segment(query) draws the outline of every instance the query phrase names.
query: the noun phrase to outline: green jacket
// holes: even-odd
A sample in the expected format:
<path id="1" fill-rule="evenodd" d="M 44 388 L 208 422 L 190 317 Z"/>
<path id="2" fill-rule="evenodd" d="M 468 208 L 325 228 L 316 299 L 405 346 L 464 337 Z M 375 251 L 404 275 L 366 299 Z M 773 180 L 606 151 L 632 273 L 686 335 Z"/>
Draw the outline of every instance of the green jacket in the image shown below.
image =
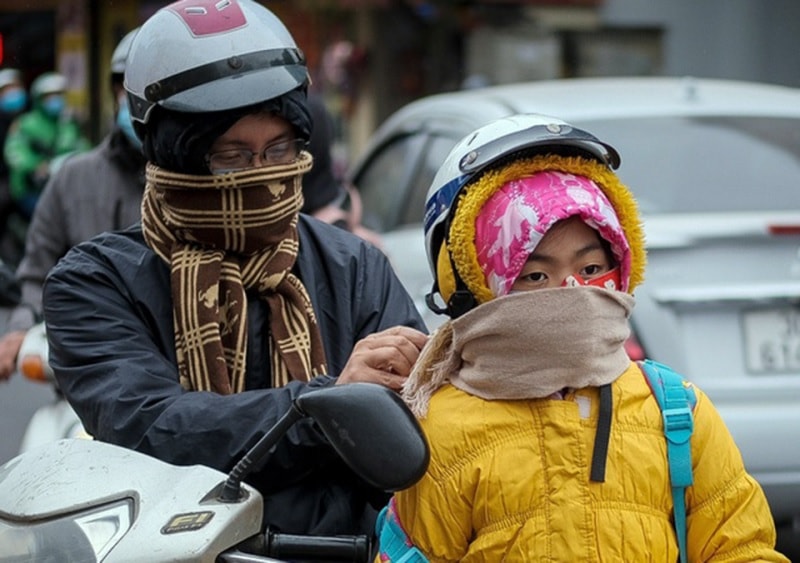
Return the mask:
<path id="1" fill-rule="evenodd" d="M 49 162 L 55 157 L 68 153 L 86 150 L 91 146 L 88 140 L 83 137 L 78 125 L 74 120 L 62 118 L 55 119 L 45 114 L 36 104 L 30 111 L 20 116 L 10 127 L 4 146 L 4 156 L 9 168 L 9 185 L 12 199 L 25 207 L 24 202 L 37 198 L 47 179 L 47 175 L 37 175 L 36 171 L 43 162 Z"/>

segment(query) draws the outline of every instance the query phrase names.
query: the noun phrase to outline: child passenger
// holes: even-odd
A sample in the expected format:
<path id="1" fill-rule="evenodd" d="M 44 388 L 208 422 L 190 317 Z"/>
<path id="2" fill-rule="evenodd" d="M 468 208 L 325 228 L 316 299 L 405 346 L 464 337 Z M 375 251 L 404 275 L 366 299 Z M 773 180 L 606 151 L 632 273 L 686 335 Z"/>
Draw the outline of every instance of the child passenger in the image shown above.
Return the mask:
<path id="1" fill-rule="evenodd" d="M 395 495 L 379 524 L 382 561 L 522 561 L 679 561 L 679 546 L 673 520 L 673 503 L 661 410 L 640 368 L 624 352 L 635 289 L 643 280 L 646 262 L 643 235 L 635 199 L 614 173 L 620 158 L 612 147 L 560 120 L 538 115 L 517 115 L 489 124 L 468 135 L 453 149 L 434 180 L 428 198 L 425 229 L 428 257 L 449 319 L 429 340 L 402 393 L 424 427 L 432 451 L 428 473 L 414 486 Z M 789 561 L 774 550 L 776 534 L 767 501 L 758 483 L 745 470 L 739 450 L 709 398 L 695 388 L 694 429 L 691 439 L 693 486 L 686 488 L 686 554 L 689 561 Z"/>

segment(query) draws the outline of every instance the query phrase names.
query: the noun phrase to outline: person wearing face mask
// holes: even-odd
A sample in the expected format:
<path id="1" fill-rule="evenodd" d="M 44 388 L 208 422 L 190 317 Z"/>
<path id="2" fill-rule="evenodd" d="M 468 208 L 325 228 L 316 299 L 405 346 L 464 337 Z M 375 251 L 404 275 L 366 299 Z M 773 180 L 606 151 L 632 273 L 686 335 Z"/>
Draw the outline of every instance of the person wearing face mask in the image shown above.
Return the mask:
<path id="1" fill-rule="evenodd" d="M 177 465 L 203 465 L 227 472 L 289 408 L 294 399 L 312 389 L 367 381 L 399 390 L 427 337 L 420 315 L 382 252 L 353 234 L 302 213 L 302 179 L 314 160 L 306 148 L 313 126 L 306 100 L 309 77 L 304 55 L 283 23 L 267 8 L 252 0 L 176 2 L 161 8 L 142 24 L 129 52 L 124 80 L 132 118 L 147 160 L 141 223 L 123 231 L 104 233 L 72 248 L 50 272 L 44 285 L 43 304 L 52 367 L 62 391 L 93 438 L 127 447 Z M 372 534 L 377 510 L 389 497 L 354 474 L 311 420 L 296 422 L 247 481 L 264 495 L 264 523 L 285 533 Z"/>
<path id="2" fill-rule="evenodd" d="M 658 380 L 645 377 L 655 364 L 632 362 L 625 350 L 635 290 L 644 280 L 646 258 L 644 231 L 633 195 L 614 172 L 621 163 L 616 149 L 587 132 L 548 115 L 512 115 L 478 128 L 455 145 L 433 179 L 426 202 L 425 243 L 437 298 L 430 307 L 451 317 L 431 336 L 401 394 L 420 421 L 431 447 L 431 461 L 422 480 L 395 495 L 380 520 L 380 562 L 575 561 L 739 561 L 788 562 L 775 548 L 776 531 L 764 491 L 744 467 L 740 452 L 711 400 L 699 388 L 680 378 L 664 390 L 669 406 L 662 412 L 657 401 Z M 687 450 L 677 465 L 674 444 Z"/>
<path id="3" fill-rule="evenodd" d="M 87 152 L 69 154 L 59 165 L 48 181 L 36 206 L 28 229 L 24 255 L 16 270 L 16 278 L 21 288 L 22 302 L 11 311 L 6 327 L 6 332 L 0 339 L 0 381 L 7 379 L 14 373 L 19 349 L 27 330 L 40 319 L 42 285 L 47 273 L 72 246 L 102 232 L 123 229 L 140 220 L 144 177 L 145 159 L 141 150 L 141 143 L 133 131 L 123 83 L 127 53 L 137 30 L 133 30 L 123 37 L 112 54 L 110 69 L 110 89 L 113 97 L 115 121 L 109 133 L 96 147 Z"/>
<path id="4" fill-rule="evenodd" d="M 14 119 L 26 109 L 28 101 L 28 96 L 19 71 L 13 68 L 0 69 L 0 147 L 4 144 L 10 126 Z M 9 171 L 4 157 L 0 159 L 0 229 L 2 230 L 0 244 L 0 257 L 6 264 L 17 264 L 22 251 L 22 246 L 17 244 L 12 232 L 7 227 L 9 218 L 14 211 L 14 207 L 9 188 Z"/>
<path id="5" fill-rule="evenodd" d="M 50 175 L 50 166 L 54 158 L 72 152 L 87 150 L 92 145 L 83 135 L 78 124 L 69 114 L 66 107 L 66 77 L 56 72 L 46 72 L 35 79 L 31 85 L 30 94 L 32 105 L 30 110 L 22 114 L 12 123 L 4 144 L 4 157 L 9 168 L 11 197 L 25 221 L 29 221 L 42 190 Z"/>

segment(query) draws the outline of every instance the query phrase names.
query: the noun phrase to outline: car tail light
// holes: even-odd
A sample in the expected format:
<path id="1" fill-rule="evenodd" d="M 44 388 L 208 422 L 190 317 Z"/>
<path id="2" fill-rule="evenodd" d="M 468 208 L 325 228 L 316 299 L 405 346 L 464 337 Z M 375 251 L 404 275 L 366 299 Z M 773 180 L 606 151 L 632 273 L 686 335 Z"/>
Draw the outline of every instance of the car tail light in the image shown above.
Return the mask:
<path id="1" fill-rule="evenodd" d="M 624 347 L 628 355 L 632 361 L 640 361 L 645 359 L 646 357 L 644 350 L 635 334 L 632 332 L 630 337 L 625 341 Z"/>
<path id="2" fill-rule="evenodd" d="M 800 235 L 800 224 L 772 224 L 767 226 L 768 232 L 772 235 Z"/>

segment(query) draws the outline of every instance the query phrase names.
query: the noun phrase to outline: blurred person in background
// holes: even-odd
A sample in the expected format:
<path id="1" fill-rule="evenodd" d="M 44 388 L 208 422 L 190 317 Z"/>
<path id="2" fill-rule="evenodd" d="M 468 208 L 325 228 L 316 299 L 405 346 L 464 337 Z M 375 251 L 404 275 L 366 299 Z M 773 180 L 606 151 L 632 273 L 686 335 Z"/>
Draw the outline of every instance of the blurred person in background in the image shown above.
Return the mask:
<path id="1" fill-rule="evenodd" d="M 114 102 L 115 121 L 109 134 L 90 152 L 69 155 L 53 174 L 44 189 L 34 212 L 27 236 L 24 256 L 16 271 L 16 278 L 22 290 L 21 303 L 13 309 L 8 320 L 5 334 L 0 340 L 0 381 L 8 379 L 14 372 L 19 350 L 27 330 L 40 320 L 42 284 L 49 270 L 72 246 L 102 232 L 122 229 L 138 221 L 141 214 L 141 199 L 144 188 L 144 167 L 146 162 L 141 149 L 141 142 L 133 131 L 123 80 L 127 54 L 137 30 L 133 30 L 122 39 L 114 50 L 111 61 L 110 87 Z"/>
<path id="2" fill-rule="evenodd" d="M 27 108 L 28 98 L 27 91 L 23 83 L 21 73 L 15 68 L 5 68 L 0 71 L 0 147 L 4 145 L 7 134 L 12 122 Z M 4 262 L 16 264 L 19 260 L 22 250 L 21 244 L 14 244 L 13 237 L 6 227 L 9 218 L 14 209 L 14 205 L 11 197 L 9 183 L 9 171 L 4 158 L 0 158 L 0 257 Z"/>
<path id="3" fill-rule="evenodd" d="M 354 186 L 346 186 L 335 169 L 332 152 L 333 138 L 332 116 L 319 95 L 309 94 L 308 105 L 312 120 L 313 126 L 307 150 L 313 155 L 313 167 L 303 178 L 302 186 L 304 202 L 301 211 L 325 222 L 350 231 L 377 246 L 381 246 L 379 234 L 361 225 L 362 210 L 360 197 Z"/>
<path id="4" fill-rule="evenodd" d="M 53 159 L 64 154 L 86 150 L 91 146 L 89 141 L 84 137 L 77 122 L 73 119 L 67 109 L 65 96 L 67 84 L 66 77 L 56 72 L 47 72 L 36 78 L 31 85 L 30 92 L 32 107 L 12 122 L 4 144 L 4 157 L 9 170 L 10 194 L 21 220 L 12 222 L 8 225 L 20 242 L 24 245 L 25 233 L 39 197 L 50 175 L 50 169 Z"/>

